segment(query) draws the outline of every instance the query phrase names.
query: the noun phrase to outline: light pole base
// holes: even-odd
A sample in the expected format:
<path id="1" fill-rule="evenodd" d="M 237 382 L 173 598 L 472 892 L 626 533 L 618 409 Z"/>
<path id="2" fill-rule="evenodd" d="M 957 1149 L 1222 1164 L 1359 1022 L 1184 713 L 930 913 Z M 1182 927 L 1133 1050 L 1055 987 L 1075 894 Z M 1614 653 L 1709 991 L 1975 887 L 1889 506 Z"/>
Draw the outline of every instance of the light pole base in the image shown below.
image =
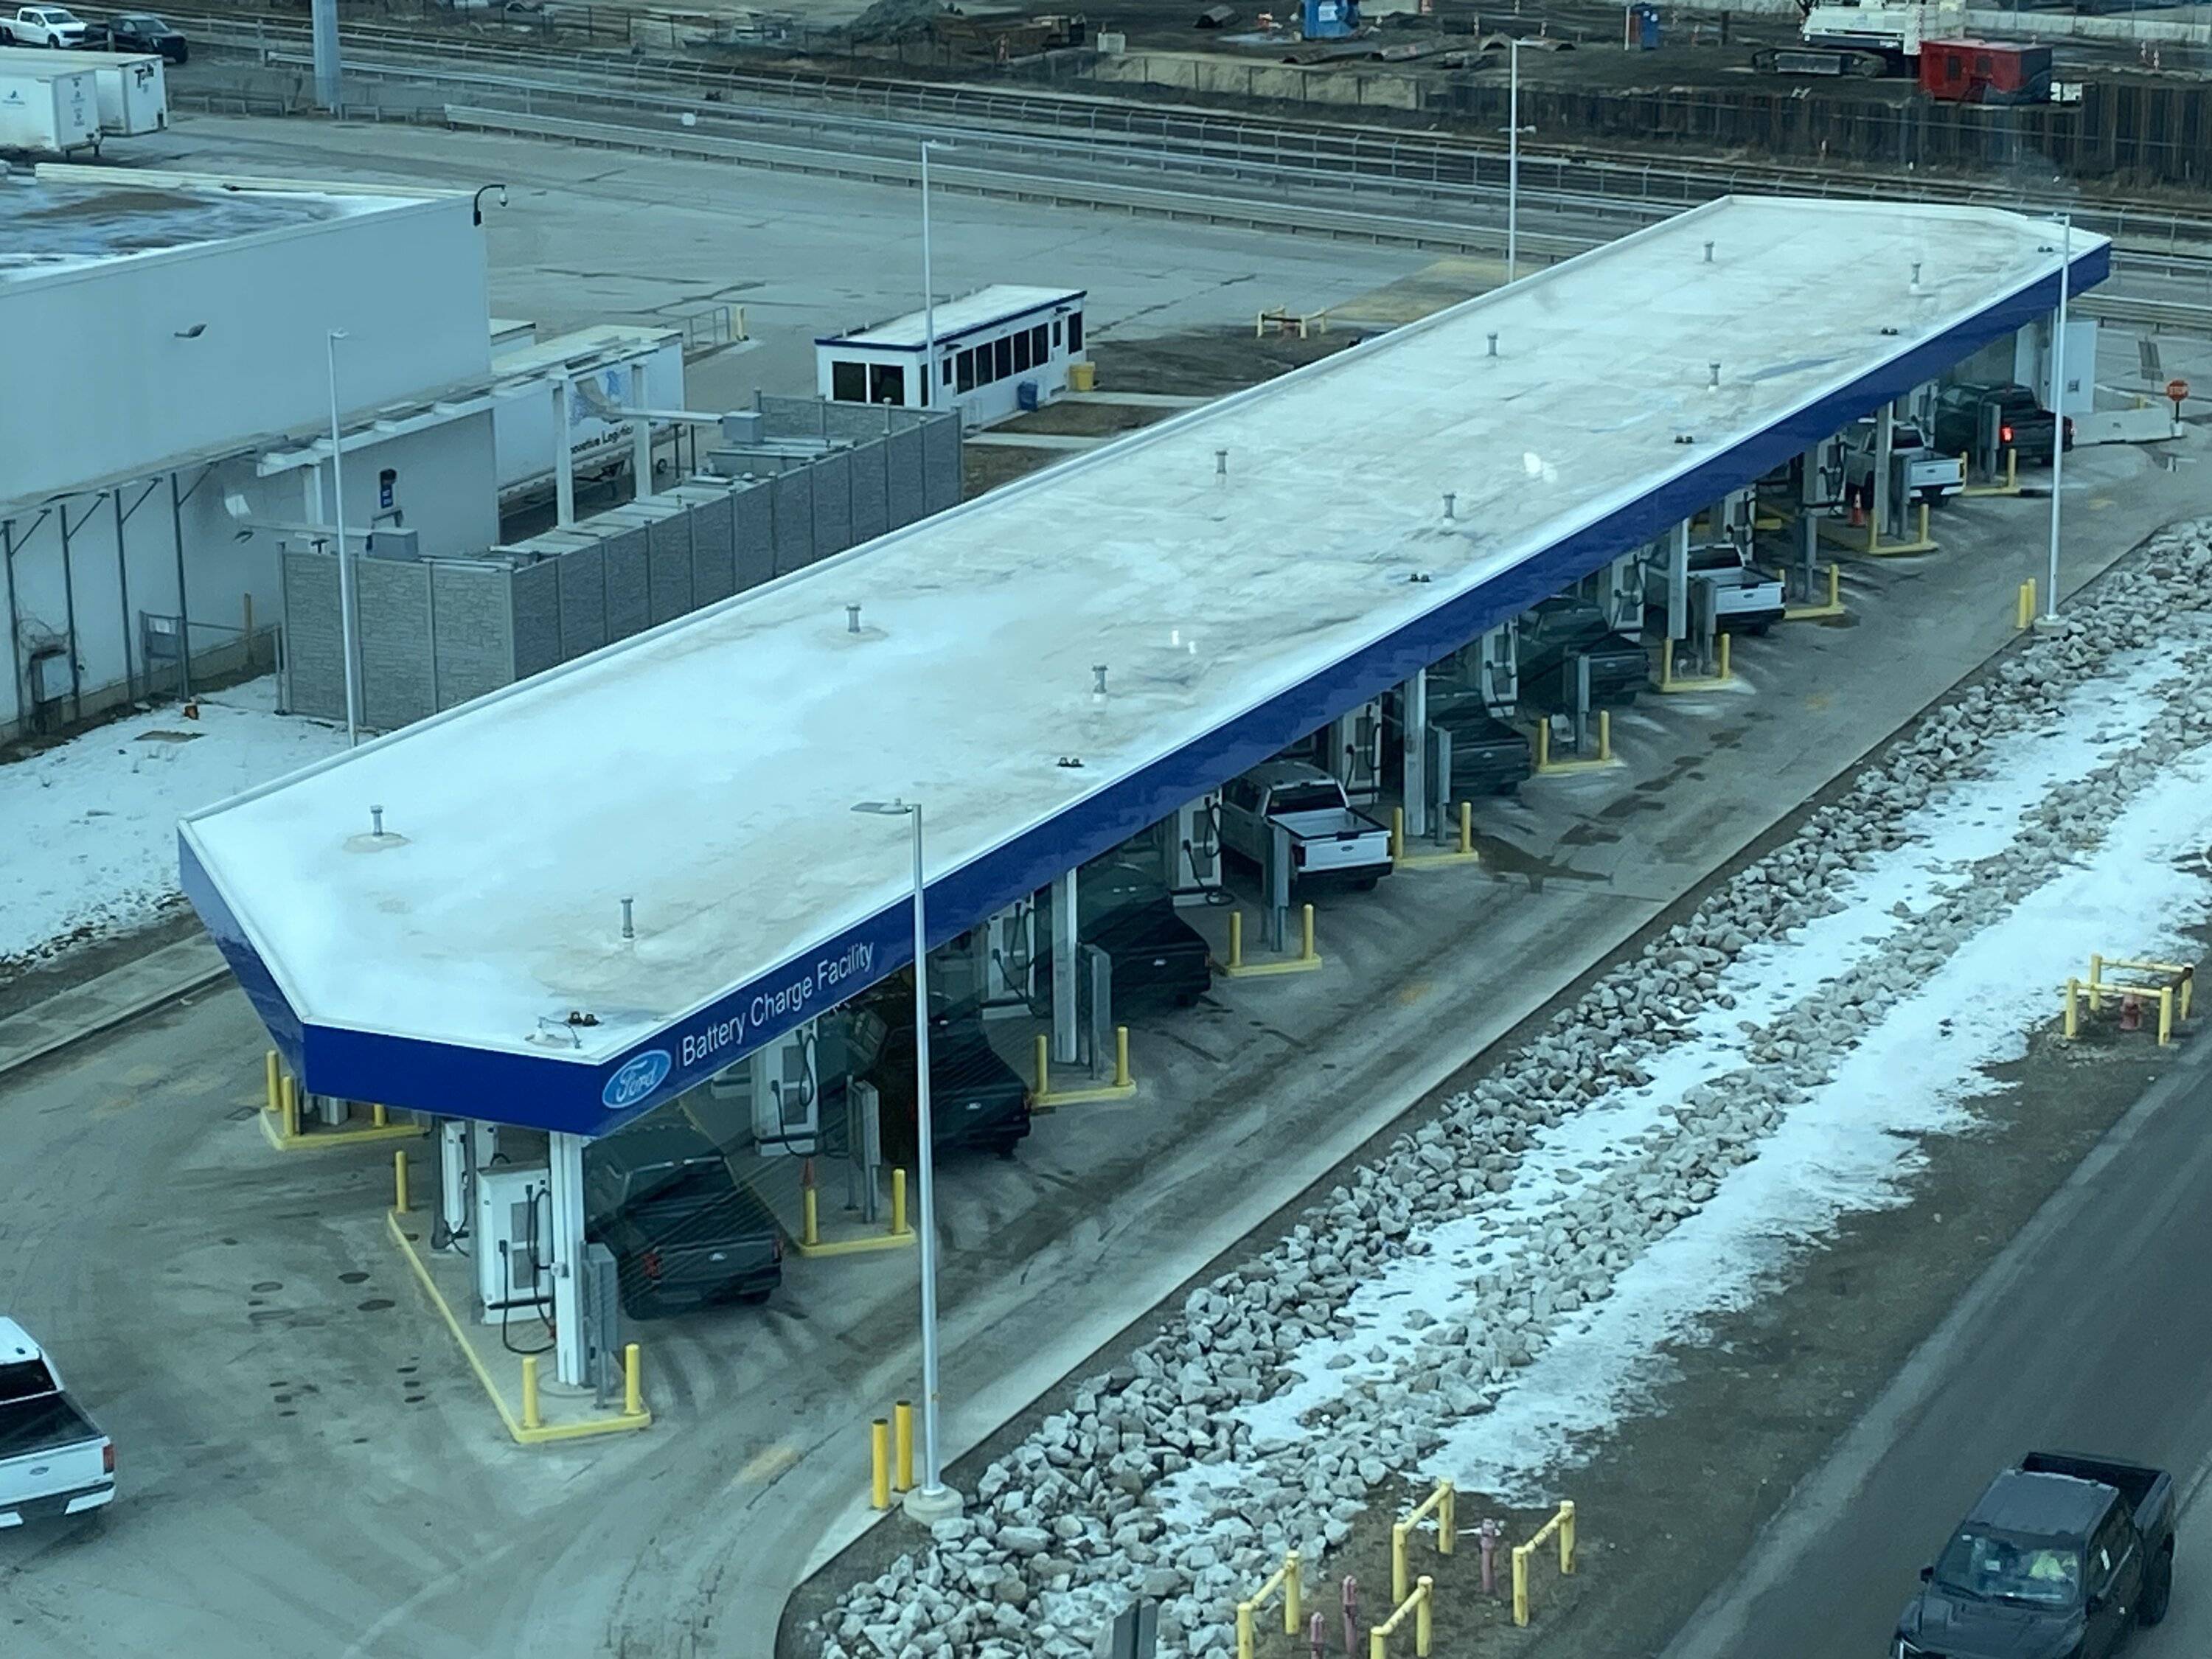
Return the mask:
<path id="1" fill-rule="evenodd" d="M 947 1485 L 933 1488 L 914 1486 L 902 1496 L 902 1505 L 904 1513 L 909 1519 L 926 1526 L 960 1516 L 965 1502 L 958 1492 Z"/>

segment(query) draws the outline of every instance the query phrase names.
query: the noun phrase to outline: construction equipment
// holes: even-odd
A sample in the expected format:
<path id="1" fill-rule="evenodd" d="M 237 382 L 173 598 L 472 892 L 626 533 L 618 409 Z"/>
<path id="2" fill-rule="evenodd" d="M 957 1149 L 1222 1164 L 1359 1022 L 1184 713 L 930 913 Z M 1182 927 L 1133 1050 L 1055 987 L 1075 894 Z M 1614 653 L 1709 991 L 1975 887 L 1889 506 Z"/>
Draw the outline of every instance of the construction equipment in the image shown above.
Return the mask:
<path id="1" fill-rule="evenodd" d="M 1879 76 L 1917 72 L 1923 40 L 1956 37 L 1963 32 L 1964 8 L 1953 0 L 1798 0 L 1802 15 L 1800 47 L 1765 47 L 1753 52 L 1753 66 L 1760 71 L 1789 75 Z"/>

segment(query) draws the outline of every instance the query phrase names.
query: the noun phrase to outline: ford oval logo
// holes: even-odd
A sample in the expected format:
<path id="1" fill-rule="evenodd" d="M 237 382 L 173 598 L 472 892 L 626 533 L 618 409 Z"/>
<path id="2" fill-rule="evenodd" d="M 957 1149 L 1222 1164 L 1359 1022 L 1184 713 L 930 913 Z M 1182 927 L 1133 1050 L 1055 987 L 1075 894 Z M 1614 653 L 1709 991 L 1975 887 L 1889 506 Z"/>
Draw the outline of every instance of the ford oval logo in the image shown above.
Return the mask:
<path id="1" fill-rule="evenodd" d="M 634 1056 L 615 1073 L 603 1089 L 603 1103 L 611 1109 L 621 1109 L 632 1105 L 651 1094 L 666 1079 L 673 1065 L 668 1052 L 656 1049 L 644 1052 Z"/>

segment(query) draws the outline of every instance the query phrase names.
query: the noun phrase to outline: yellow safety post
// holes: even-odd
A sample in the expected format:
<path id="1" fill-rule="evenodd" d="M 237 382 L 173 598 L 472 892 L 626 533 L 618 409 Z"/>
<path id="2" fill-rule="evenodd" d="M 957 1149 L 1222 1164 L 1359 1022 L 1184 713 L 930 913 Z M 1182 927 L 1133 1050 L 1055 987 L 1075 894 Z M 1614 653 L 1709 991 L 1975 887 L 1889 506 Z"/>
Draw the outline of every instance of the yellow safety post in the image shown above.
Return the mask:
<path id="1" fill-rule="evenodd" d="M 1470 855 L 1474 853 L 1472 836 L 1471 802 L 1463 800 L 1458 804 L 1458 836 L 1457 852 L 1463 856 Z"/>
<path id="2" fill-rule="evenodd" d="M 907 1401 L 895 1401 L 893 1416 L 894 1464 L 893 1483 L 895 1490 L 902 1493 L 911 1489 L 914 1484 L 914 1421 L 912 1403 Z"/>
<path id="3" fill-rule="evenodd" d="M 522 1425 L 526 1431 L 535 1431 L 542 1426 L 538 1376 L 538 1360 L 536 1355 L 525 1355 L 521 1360 Z"/>
<path id="4" fill-rule="evenodd" d="M 1598 716 L 1599 745 L 1598 758 L 1601 763 L 1609 763 L 1613 757 L 1610 733 L 1610 709 L 1600 709 Z M 1723 665 L 1726 661 L 1726 642 L 1723 635 Z"/>
<path id="5" fill-rule="evenodd" d="M 908 1233 L 907 1212 L 906 1170 L 902 1168 L 895 1168 L 892 1172 L 890 1218 L 890 1232 L 896 1237 Z"/>
<path id="6" fill-rule="evenodd" d="M 1394 806 L 1392 815 L 1389 842 L 1389 854 L 1394 864 L 1402 860 L 1405 842 L 1405 813 L 1403 806 Z"/>
<path id="7" fill-rule="evenodd" d="M 1433 1581 L 1430 1576 L 1423 1575 L 1418 1581 L 1418 1595 L 1416 1607 L 1415 1650 L 1420 1659 L 1427 1659 L 1431 1649 L 1432 1636 Z"/>
<path id="8" fill-rule="evenodd" d="M 890 1504 L 890 1425 L 886 1419 L 876 1419 L 871 1425 L 871 1505 L 878 1511 L 888 1510 Z"/>
<path id="9" fill-rule="evenodd" d="M 1116 1053 L 1114 1086 L 1119 1090 L 1133 1086 L 1129 1060 L 1129 1033 L 1127 1025 L 1117 1025 L 1115 1029 Z"/>
<path id="10" fill-rule="evenodd" d="M 1671 687 L 1674 678 L 1673 670 L 1674 650 L 1674 641 L 1670 637 L 1662 641 L 1660 684 L 1662 690 Z"/>
<path id="11" fill-rule="evenodd" d="M 282 1077 L 280 1089 L 280 1105 L 283 1133 L 289 1139 L 295 1139 L 299 1133 L 298 1091 L 295 1081 L 289 1073 Z"/>
<path id="12" fill-rule="evenodd" d="M 265 1084 L 265 1109 L 273 1114 L 280 1110 L 280 1062 L 277 1052 L 272 1048 L 266 1051 L 264 1061 Z"/>
<path id="13" fill-rule="evenodd" d="M 2069 976 L 2065 987 L 2063 1036 L 2069 1041 L 2076 1037 L 2078 1027 L 2078 1003 L 2081 989 L 2081 981 L 2078 977 Z"/>
<path id="14" fill-rule="evenodd" d="M 1049 1093 L 1049 1047 L 1048 1036 L 1040 1032 L 1035 1038 L 1034 1051 L 1034 1101 L 1042 1101 Z"/>
<path id="15" fill-rule="evenodd" d="M 1549 769 L 1550 722 L 1548 719 L 1540 719 L 1535 733 L 1535 770 L 1540 773 Z M 1671 662 L 1671 641 L 1662 654 L 1662 683 L 1668 672 L 1667 665 Z"/>
<path id="16" fill-rule="evenodd" d="M 1302 1600 L 1302 1568 L 1300 1553 L 1291 1549 L 1286 1554 L 1283 1571 L 1285 1619 L 1285 1632 L 1291 1635 L 1297 1635 L 1303 1618 Z"/>
<path id="17" fill-rule="evenodd" d="M 2090 1008 L 2092 1012 L 2101 1012 L 2101 985 L 2103 975 L 2104 958 L 2100 953 L 2093 953 L 2090 958 L 2088 983 Z"/>
<path id="18" fill-rule="evenodd" d="M 407 1158 L 404 1149 L 395 1150 L 393 1156 L 394 1173 L 394 1209 L 403 1214 L 411 1209 Z"/>
<path id="19" fill-rule="evenodd" d="M 1718 639 L 1718 678 L 1724 682 L 1731 678 L 1730 657 L 1732 636 L 1729 632 L 1722 631 Z"/>
<path id="20" fill-rule="evenodd" d="M 387 1109 L 383 1103 L 372 1103 L 372 1123 L 374 1127 L 380 1129 L 387 1127 Z"/>
<path id="21" fill-rule="evenodd" d="M 1828 592 L 1826 603 L 1829 607 L 1841 610 L 1840 588 L 1840 568 L 1832 562 L 1828 568 Z"/>
<path id="22" fill-rule="evenodd" d="M 1425 1500 L 1391 1528 L 1392 1604 L 1402 1603 L 1410 1593 L 1411 1575 L 1408 1556 L 1408 1542 L 1413 1529 L 1433 1511 L 1437 1516 L 1438 1555 L 1453 1554 L 1455 1534 L 1455 1491 L 1450 1480 L 1442 1480 Z"/>
<path id="23" fill-rule="evenodd" d="M 1562 1501 L 1552 1519 L 1526 1542 L 1512 1547 L 1512 1588 L 1514 1623 L 1517 1626 L 1526 1626 L 1529 1621 L 1528 1577 L 1529 1562 L 1537 1550 L 1557 1534 L 1559 1572 L 1570 1576 L 1574 1569 L 1576 1508 L 1571 1501 Z"/>
<path id="24" fill-rule="evenodd" d="M 1282 1563 L 1249 1598 L 1238 1602 L 1236 1622 L 1237 1659 L 1255 1659 L 1256 1613 L 1279 1587 L 1283 1594 L 1284 1632 L 1289 1635 L 1298 1635 L 1303 1615 L 1301 1557 L 1297 1550 L 1287 1551 Z"/>
<path id="25" fill-rule="evenodd" d="M 1298 959 L 1302 962 L 1311 962 L 1318 959 L 1316 946 L 1316 912 L 1312 903 L 1307 902 L 1302 905 L 1302 944 Z"/>
<path id="26" fill-rule="evenodd" d="M 643 1413 L 641 1395 L 641 1351 L 639 1343 L 632 1342 L 625 1345 L 623 1352 L 624 1387 L 623 1414 L 635 1417 Z"/>
<path id="27" fill-rule="evenodd" d="M 1562 1576 L 1571 1576 L 1575 1571 L 1577 1530 L 1577 1510 L 1574 1502 L 1568 1500 L 1561 1503 L 1558 1517 L 1559 1531 L 1559 1566 Z"/>
<path id="28" fill-rule="evenodd" d="M 1369 1644 L 1370 1659 L 1389 1659 L 1389 1639 L 1410 1613 L 1415 1620 L 1415 1653 L 1423 1659 L 1429 1654 L 1432 1636 L 1433 1581 L 1429 1576 L 1422 1576 L 1412 1595 L 1400 1602 L 1388 1619 L 1370 1628 Z"/>
<path id="29" fill-rule="evenodd" d="M 2006 488 L 2012 491 L 2018 491 L 2018 457 L 2016 448 L 2008 448 L 2006 454 Z"/>
<path id="30" fill-rule="evenodd" d="M 1923 501 L 1918 504 L 1917 522 L 1917 542 L 1923 544 L 1929 541 L 1930 507 L 1929 502 Z"/>
<path id="31" fill-rule="evenodd" d="M 1225 966 L 1233 974 L 1243 967 L 1243 919 L 1241 910 L 1232 910 L 1229 919 L 1230 942 L 1228 960 Z"/>
<path id="32" fill-rule="evenodd" d="M 2037 585 L 2033 577 L 2021 582 L 2017 592 L 2015 621 L 2016 629 L 2025 630 L 2033 625 L 2035 614 Z"/>
<path id="33" fill-rule="evenodd" d="M 802 1243 L 811 1249 L 820 1243 L 818 1223 L 818 1200 L 817 1189 L 811 1182 L 802 1188 Z"/>
<path id="34" fill-rule="evenodd" d="M 2174 995 L 2171 986 L 2159 989 L 2160 1010 L 2158 1039 L 2159 1047 L 2168 1046 L 2172 1039 Z"/>

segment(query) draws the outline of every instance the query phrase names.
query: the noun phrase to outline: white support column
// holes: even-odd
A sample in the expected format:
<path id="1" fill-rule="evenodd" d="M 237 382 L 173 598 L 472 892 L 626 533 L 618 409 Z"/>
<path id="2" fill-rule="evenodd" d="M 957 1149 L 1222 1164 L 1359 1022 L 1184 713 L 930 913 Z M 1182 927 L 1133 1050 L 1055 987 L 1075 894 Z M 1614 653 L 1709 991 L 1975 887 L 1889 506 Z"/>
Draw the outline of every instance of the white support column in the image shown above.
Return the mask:
<path id="1" fill-rule="evenodd" d="M 633 463 L 635 477 L 635 499 L 642 500 L 654 494 L 652 459 L 652 422 L 649 416 L 641 415 L 632 424 Z M 642 360 L 631 367 L 631 407 L 641 410 L 649 409 L 647 365 Z"/>
<path id="2" fill-rule="evenodd" d="M 1429 790 L 1426 781 L 1427 714 L 1425 669 L 1415 672 L 1401 687 L 1402 790 L 1405 834 L 1409 839 L 1426 833 Z"/>
<path id="3" fill-rule="evenodd" d="M 561 527 L 571 527 L 575 522 L 574 485 L 572 433 L 573 387 L 565 377 L 553 382 L 552 392 L 555 456 L 554 464 L 556 485 L 556 525 Z"/>
<path id="4" fill-rule="evenodd" d="M 1053 1016 L 1052 1058 L 1058 1064 L 1073 1064 L 1078 1060 L 1077 973 L 1078 924 L 1077 911 L 1077 872 L 1071 870 L 1054 878 L 1052 888 L 1052 1011 Z"/>
<path id="5" fill-rule="evenodd" d="M 580 1260 L 583 1248 L 582 1135 L 556 1132 L 549 1136 L 550 1257 L 556 1326 L 556 1368 L 558 1380 L 565 1385 L 581 1386 L 586 1382 L 584 1337 L 580 1294 Z"/>
<path id="6" fill-rule="evenodd" d="M 1688 603 L 1687 571 L 1691 532 L 1689 520 L 1678 521 L 1668 536 L 1666 550 L 1668 574 L 1667 604 L 1667 637 L 1679 641 L 1686 636 L 1688 623 L 1687 607 Z"/>
<path id="7" fill-rule="evenodd" d="M 1894 535 L 1896 528 L 1891 524 L 1890 480 L 1893 441 L 1894 416 L 1893 405 L 1885 402 L 1876 414 L 1873 461 L 1871 521 L 1881 535 Z"/>
<path id="8" fill-rule="evenodd" d="M 437 1139 L 440 1180 L 439 1218 L 441 1225 L 434 1231 L 434 1245 L 443 1240 L 442 1248 L 452 1250 L 453 1237 L 467 1231 L 471 1224 L 466 1199 L 468 1162 L 468 1126 L 462 1119 L 447 1118 L 439 1121 Z"/>

